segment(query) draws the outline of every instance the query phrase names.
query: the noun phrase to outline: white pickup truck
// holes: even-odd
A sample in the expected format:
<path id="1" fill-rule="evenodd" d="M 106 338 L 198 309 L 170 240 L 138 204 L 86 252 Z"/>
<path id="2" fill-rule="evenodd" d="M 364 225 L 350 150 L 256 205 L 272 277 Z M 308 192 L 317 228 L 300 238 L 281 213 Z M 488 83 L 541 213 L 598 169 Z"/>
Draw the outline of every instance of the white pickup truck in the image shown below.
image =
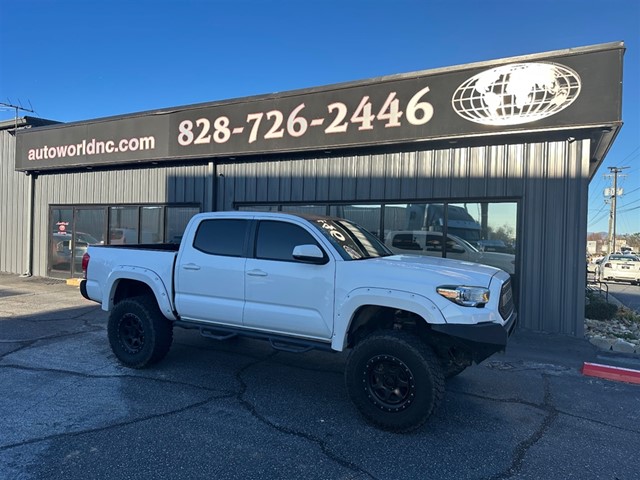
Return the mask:
<path id="1" fill-rule="evenodd" d="M 174 326 L 198 329 L 202 335 L 221 340 L 238 335 L 267 339 L 275 349 L 302 352 L 317 348 L 332 351 L 350 349 L 345 368 L 346 386 L 351 399 L 366 419 L 383 429 L 400 432 L 411 431 L 424 423 L 436 408 L 444 393 L 444 379 L 462 372 L 472 362 L 478 363 L 504 348 L 517 320 L 508 273 L 496 268 L 446 259 L 395 255 L 373 235 L 352 222 L 337 218 L 276 213 L 236 212 L 195 214 L 187 226 L 180 245 L 90 246 L 82 261 L 86 278 L 80 283 L 83 297 L 101 303 L 102 309 L 109 312 L 108 337 L 112 350 L 122 364 L 140 369 L 163 359 L 170 349 Z"/>

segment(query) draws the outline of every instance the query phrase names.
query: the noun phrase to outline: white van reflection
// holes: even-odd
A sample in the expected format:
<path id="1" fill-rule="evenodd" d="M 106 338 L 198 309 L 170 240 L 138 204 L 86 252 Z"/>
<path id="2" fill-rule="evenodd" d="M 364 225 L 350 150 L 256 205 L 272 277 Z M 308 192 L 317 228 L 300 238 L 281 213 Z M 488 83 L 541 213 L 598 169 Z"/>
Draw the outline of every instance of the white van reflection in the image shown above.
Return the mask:
<path id="1" fill-rule="evenodd" d="M 385 243 L 394 253 L 403 254 L 415 254 L 442 257 L 442 244 L 443 236 L 442 232 L 420 231 L 391 231 L 386 235 Z M 454 235 L 448 234 L 446 240 L 446 258 L 461 260 L 488 265 L 499 268 L 512 275 L 515 273 L 515 254 L 480 251 L 464 239 Z"/>

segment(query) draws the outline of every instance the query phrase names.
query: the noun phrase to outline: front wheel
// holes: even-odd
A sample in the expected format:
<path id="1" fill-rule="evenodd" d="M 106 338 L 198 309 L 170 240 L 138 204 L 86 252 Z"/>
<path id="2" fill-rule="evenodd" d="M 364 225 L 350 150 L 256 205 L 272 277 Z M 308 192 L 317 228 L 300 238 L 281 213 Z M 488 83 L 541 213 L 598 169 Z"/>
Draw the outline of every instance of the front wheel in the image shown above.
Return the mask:
<path id="1" fill-rule="evenodd" d="M 142 368 L 160 361 L 168 352 L 172 342 L 173 334 L 173 324 L 163 316 L 154 298 L 150 297 L 136 297 L 123 300 L 114 306 L 109 316 L 107 329 L 109 342 L 113 352 L 121 363 L 132 368 Z"/>
<path id="2" fill-rule="evenodd" d="M 396 432 L 409 432 L 423 425 L 439 404 L 444 394 L 444 378 L 440 361 L 430 347 L 410 333 L 399 331 L 386 331 L 369 335 L 354 347 L 347 360 L 345 375 L 346 386 L 352 401 L 366 419 L 380 428 Z"/>

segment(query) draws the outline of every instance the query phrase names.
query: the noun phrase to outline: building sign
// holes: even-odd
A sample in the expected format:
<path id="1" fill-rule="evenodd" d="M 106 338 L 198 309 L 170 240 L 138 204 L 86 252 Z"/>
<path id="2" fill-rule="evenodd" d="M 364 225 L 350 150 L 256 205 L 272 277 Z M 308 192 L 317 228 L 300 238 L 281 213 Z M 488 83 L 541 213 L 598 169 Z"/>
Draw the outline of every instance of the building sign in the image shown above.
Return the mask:
<path id="1" fill-rule="evenodd" d="M 578 98 L 581 90 L 581 81 L 578 74 L 566 66 L 550 63 L 537 63 L 532 62 L 505 65 L 481 72 L 463 83 L 455 92 L 452 103 L 454 110 L 463 118 L 479 124 L 505 126 L 516 125 L 534 122 L 554 115 L 568 107 Z"/>
<path id="2" fill-rule="evenodd" d="M 19 131 L 17 139 L 16 170 L 33 171 L 131 163 L 225 158 L 247 155 L 320 150 L 417 142 L 594 125 L 605 125 L 620 121 L 623 45 L 618 43 L 606 45 L 439 70 L 428 71 L 323 87 L 97 120 Z"/>

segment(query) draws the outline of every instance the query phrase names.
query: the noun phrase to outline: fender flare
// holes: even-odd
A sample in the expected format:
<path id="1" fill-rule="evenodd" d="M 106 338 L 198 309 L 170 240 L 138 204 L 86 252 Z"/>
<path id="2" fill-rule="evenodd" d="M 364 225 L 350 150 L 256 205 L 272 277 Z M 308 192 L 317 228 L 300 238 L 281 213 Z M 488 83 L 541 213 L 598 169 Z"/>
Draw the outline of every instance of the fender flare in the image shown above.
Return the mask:
<path id="1" fill-rule="evenodd" d="M 155 271 L 145 268 L 123 265 L 119 265 L 112 270 L 107 278 L 105 291 L 109 293 L 103 297 L 102 305 L 102 309 L 109 312 L 113 307 L 113 303 L 117 286 L 120 280 L 129 280 L 138 281 L 148 286 L 152 291 L 160 309 L 164 316 L 171 320 L 177 320 L 171 300 L 171 296 L 160 276 Z"/>
<path id="2" fill-rule="evenodd" d="M 334 334 L 332 341 L 332 350 L 342 351 L 346 346 L 348 332 L 353 322 L 355 313 L 362 307 L 368 305 L 392 308 L 403 310 L 416 314 L 430 324 L 447 324 L 441 311 L 433 301 L 423 295 L 399 290 L 363 287 L 351 291 L 337 307 Z"/>

